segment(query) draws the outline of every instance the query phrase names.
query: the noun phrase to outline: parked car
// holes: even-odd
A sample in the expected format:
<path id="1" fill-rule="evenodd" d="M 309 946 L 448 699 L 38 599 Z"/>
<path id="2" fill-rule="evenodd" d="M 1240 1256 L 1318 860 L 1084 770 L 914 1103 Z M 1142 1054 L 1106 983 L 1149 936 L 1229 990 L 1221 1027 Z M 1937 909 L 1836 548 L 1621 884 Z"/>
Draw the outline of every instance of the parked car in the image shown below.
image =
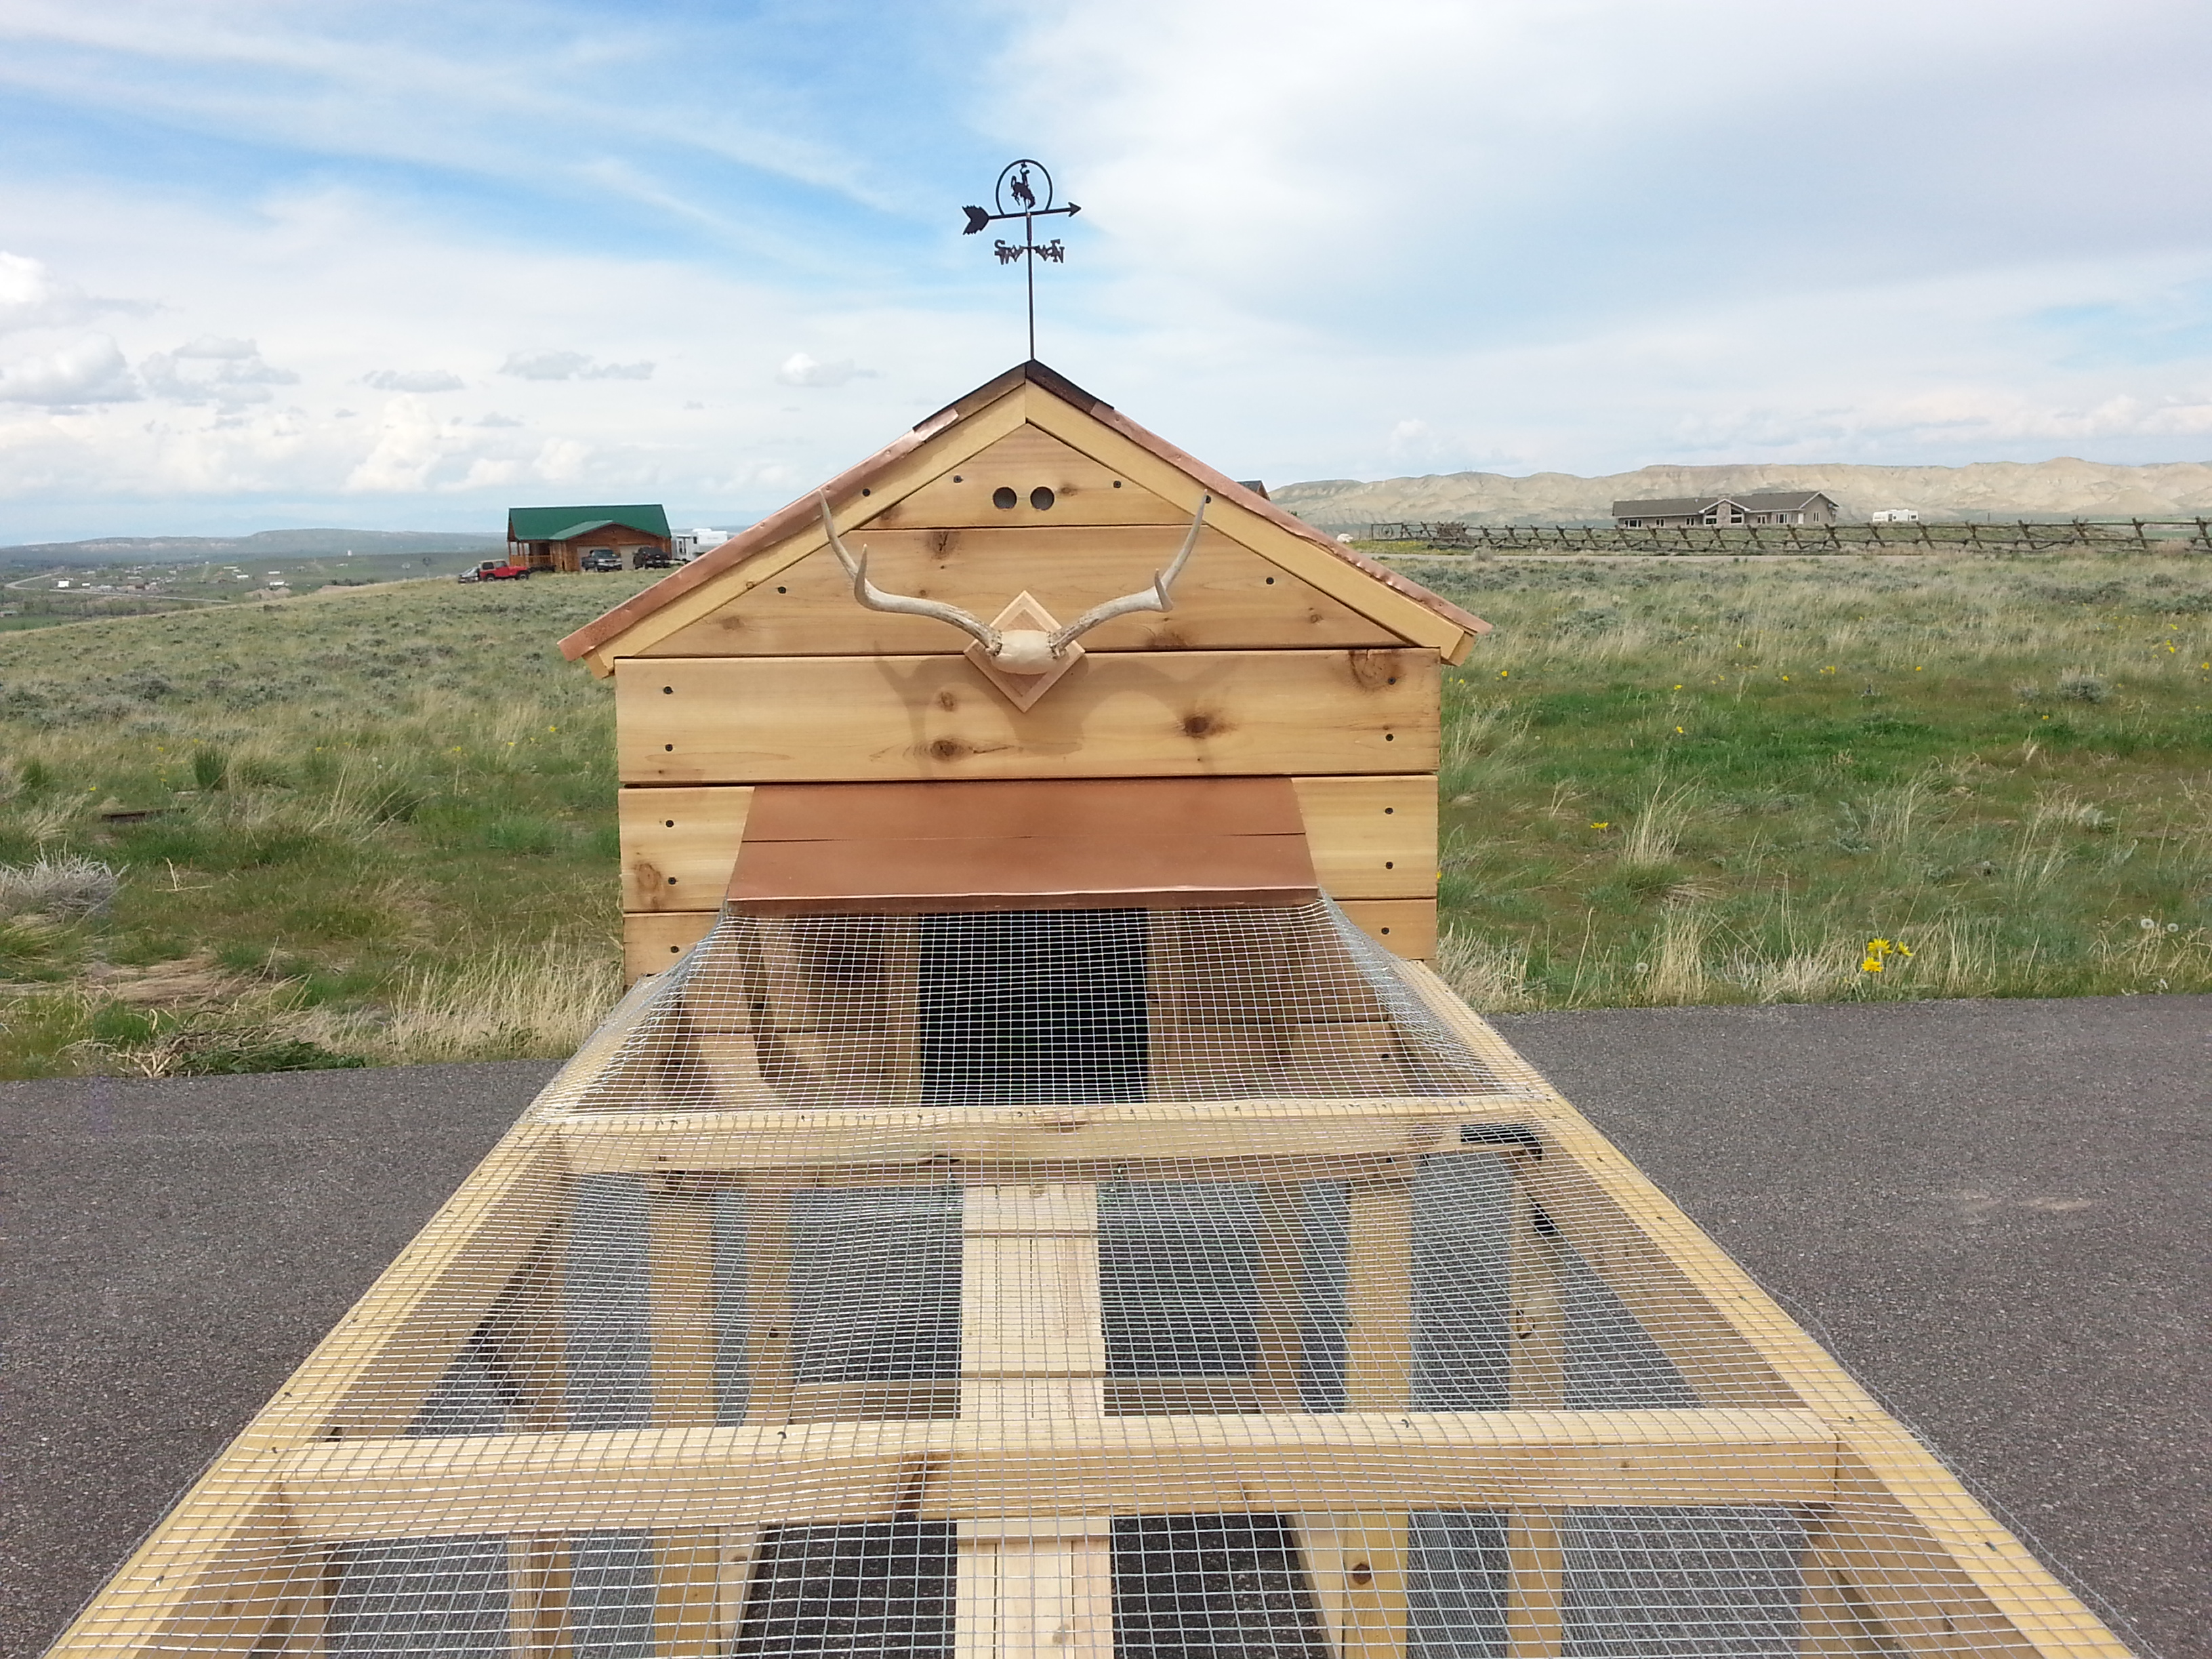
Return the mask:
<path id="1" fill-rule="evenodd" d="M 456 580 L 461 582 L 471 582 L 526 579 L 532 573 L 529 566 L 514 564 L 495 560 L 482 561 L 471 569 L 459 573 Z"/>
<path id="2" fill-rule="evenodd" d="M 641 569 L 648 568 L 665 568 L 676 567 L 686 562 L 684 556 L 670 549 L 647 547 L 640 550 L 634 554 L 635 568 Z"/>
<path id="3" fill-rule="evenodd" d="M 580 559 L 580 569 L 587 572 L 620 572 L 623 568 L 622 556 L 617 550 L 607 548 L 594 548 L 583 552 Z"/>

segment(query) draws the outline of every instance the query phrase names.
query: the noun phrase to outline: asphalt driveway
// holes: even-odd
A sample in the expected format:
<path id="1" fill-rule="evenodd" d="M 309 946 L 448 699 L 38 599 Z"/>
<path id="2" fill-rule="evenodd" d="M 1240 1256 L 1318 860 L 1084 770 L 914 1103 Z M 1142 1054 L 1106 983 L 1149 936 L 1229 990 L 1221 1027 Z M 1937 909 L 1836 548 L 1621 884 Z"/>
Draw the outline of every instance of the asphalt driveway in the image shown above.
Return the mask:
<path id="1" fill-rule="evenodd" d="M 2212 1303 L 2207 1123 L 2212 1101 L 2212 997 L 1760 1009 L 1623 1010 L 1501 1020 L 1510 1037 L 2073 1580 L 2131 1620 L 2146 1649 L 2174 1659 L 2212 1659 L 2212 1532 L 2204 1478 L 2212 1451 L 2206 1311 Z M 33 1656 L 494 1142 L 554 1067 L 533 1063 L 148 1082 L 98 1079 L 0 1085 L 9 1157 L 0 1167 L 0 1337 L 9 1383 L 0 1395 L 0 1653 Z"/>

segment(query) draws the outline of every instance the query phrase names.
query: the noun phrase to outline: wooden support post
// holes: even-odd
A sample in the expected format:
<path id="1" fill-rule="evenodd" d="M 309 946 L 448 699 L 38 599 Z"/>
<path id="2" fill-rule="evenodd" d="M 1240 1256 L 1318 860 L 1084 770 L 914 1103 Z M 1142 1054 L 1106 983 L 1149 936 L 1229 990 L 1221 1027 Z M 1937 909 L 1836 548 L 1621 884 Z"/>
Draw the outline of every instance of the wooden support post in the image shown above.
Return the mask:
<path id="1" fill-rule="evenodd" d="M 957 1607 L 954 1653 L 960 1659 L 1112 1659 L 1113 1566 L 1110 1517 L 1040 1517 L 961 1522 L 958 1527 Z"/>
<path id="2" fill-rule="evenodd" d="M 1509 1271 L 1509 1402 L 1514 1409 L 1559 1408 L 1565 1404 L 1565 1311 L 1560 1283 L 1564 1245 L 1555 1222 L 1522 1182 L 1520 1170 L 1510 1164 L 1514 1181 L 1510 1201 Z"/>
<path id="3" fill-rule="evenodd" d="M 1413 1188 L 1410 1168 L 1391 1179 L 1352 1184 L 1347 1205 L 1346 1410 L 1388 1411 L 1409 1404 L 1413 1364 Z M 1408 1515 L 1401 1511 L 1298 1517 L 1301 1541 L 1325 1621 L 1330 1626 L 1336 1659 L 1401 1659 L 1405 1649 L 1407 1607 L 1405 1571 Z"/>
<path id="4" fill-rule="evenodd" d="M 1296 1517 L 1304 1561 L 1334 1659 L 1402 1659 L 1406 1650 L 1407 1607 L 1407 1517 L 1401 1513 L 1304 1514 Z"/>
<path id="5" fill-rule="evenodd" d="M 715 1650 L 710 1645 L 716 1623 L 722 1577 L 722 1536 L 716 1531 L 669 1530 L 658 1533 L 654 1539 L 654 1652 L 659 1654 L 703 1654 Z"/>
<path id="6" fill-rule="evenodd" d="M 712 1425 L 717 1419 L 714 1202 L 713 1193 L 672 1176 L 657 1178 L 647 1188 L 652 1422 L 657 1426 Z"/>
<path id="7" fill-rule="evenodd" d="M 719 1532 L 719 1562 L 717 1588 L 712 1624 L 713 1643 L 705 1650 L 717 1655 L 734 1652 L 742 1622 L 745 1600 L 762 1534 L 758 1528 L 732 1528 Z"/>
<path id="8" fill-rule="evenodd" d="M 1549 1508 L 1528 1508 L 1512 1511 L 1507 1523 L 1508 1588 L 1506 1603 L 1506 1659 L 1558 1659 L 1564 1648 L 1565 1573 L 1560 1522 L 1563 1511 Z"/>
<path id="9" fill-rule="evenodd" d="M 1284 1413 L 1301 1409 L 1304 1332 L 1305 1234 L 1303 1188 L 1291 1182 L 1261 1187 L 1258 1196 L 1255 1283 L 1255 1352 L 1250 1376 L 1253 1405 L 1239 1408 Z"/>
<path id="10" fill-rule="evenodd" d="M 790 1288 L 792 1255 L 790 1238 L 791 1196 L 787 1192 L 749 1188 L 744 1193 L 747 1395 L 744 1419 L 748 1425 L 783 1423 L 791 1418 L 793 1382 L 794 1315 Z"/>
<path id="11" fill-rule="evenodd" d="M 1102 1422 L 1106 1359 L 1099 1273 L 1097 1188 L 1085 1182 L 973 1187 L 965 1196 L 963 1217 L 961 1418 L 963 1423 L 1074 1427 Z M 958 1529 L 955 1643 L 956 1659 L 1113 1659 L 1111 1519 L 1054 1516 L 1048 1500 L 1029 1513 L 961 1522 Z"/>
<path id="12" fill-rule="evenodd" d="M 565 1627 L 569 1581 L 568 1554 L 559 1536 L 517 1533 L 508 1540 L 508 1561 L 512 1598 L 509 1612 L 507 1652 L 511 1659 L 566 1659 L 570 1651 Z"/>
<path id="13" fill-rule="evenodd" d="M 1412 1189 L 1410 1170 L 1393 1178 L 1354 1183 L 1350 1189 L 1347 1216 L 1346 1410 L 1355 1412 L 1392 1409 L 1408 1403 L 1412 1364 Z"/>

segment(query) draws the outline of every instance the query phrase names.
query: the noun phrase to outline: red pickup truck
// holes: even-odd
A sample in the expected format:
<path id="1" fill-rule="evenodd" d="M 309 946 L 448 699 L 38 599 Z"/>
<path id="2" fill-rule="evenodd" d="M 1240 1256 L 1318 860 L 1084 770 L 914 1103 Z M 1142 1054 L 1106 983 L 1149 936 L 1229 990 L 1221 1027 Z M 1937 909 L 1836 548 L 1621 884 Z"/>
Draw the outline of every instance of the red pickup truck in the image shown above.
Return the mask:
<path id="1" fill-rule="evenodd" d="M 461 582 L 471 582 L 526 579 L 532 573 L 529 567 L 491 560 L 481 562 L 472 568 L 460 573 L 456 580 Z"/>

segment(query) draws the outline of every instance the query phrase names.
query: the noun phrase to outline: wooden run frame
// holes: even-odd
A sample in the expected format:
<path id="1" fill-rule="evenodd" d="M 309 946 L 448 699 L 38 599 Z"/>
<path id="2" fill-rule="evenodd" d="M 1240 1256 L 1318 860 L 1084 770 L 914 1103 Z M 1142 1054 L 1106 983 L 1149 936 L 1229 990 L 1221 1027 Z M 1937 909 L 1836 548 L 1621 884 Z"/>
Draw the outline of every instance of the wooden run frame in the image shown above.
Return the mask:
<path id="1" fill-rule="evenodd" d="M 656 1652 L 721 1653 L 735 1636 L 757 1540 L 771 1527 L 908 1517 L 951 1523 L 957 1540 L 955 1650 L 961 1656 L 1112 1654 L 1112 1516 L 1256 1511 L 1288 1515 L 1335 1659 L 1398 1659 L 1407 1648 L 1411 1510 L 1434 1507 L 1503 1513 L 1510 1574 L 1506 1648 L 1517 1659 L 1558 1656 L 1565 1626 L 1568 1512 L 1586 1505 L 1786 1504 L 1803 1527 L 1801 1651 L 1818 1655 L 1994 1653 L 2124 1659 L 2126 1650 L 1720 1249 L 1424 966 L 1395 969 L 1431 1012 L 1513 1085 L 1504 1093 L 1450 1098 L 726 1113 L 580 1112 L 565 1108 L 606 1066 L 650 990 L 634 994 L 165 1519 L 51 1651 L 58 1659 L 177 1651 L 268 1654 L 321 1651 L 333 1574 L 309 1565 L 341 1541 L 505 1535 L 512 1588 L 510 1653 L 564 1656 L 568 1537 L 598 1529 L 652 1529 L 658 1550 Z M 1312 1178 L 1347 1183 L 1349 1355 L 1342 1412 L 1301 1410 L 1280 1331 L 1262 1309 L 1261 1364 L 1228 1409 L 1197 1385 L 1109 1379 L 1101 1331 L 1097 1182 L 1213 1173 L 1277 1194 Z M 781 1195 L 805 1188 L 927 1179 L 962 1186 L 961 1357 L 958 1381 L 919 1386 L 925 1411 L 885 1412 L 884 1385 L 797 1383 L 787 1340 L 750 1346 L 747 1422 L 717 1425 L 709 1322 L 711 1194 L 730 1186 L 748 1193 L 747 1273 L 758 1309 L 786 1295 Z M 559 1272 L 561 1196 L 580 1178 L 617 1172 L 647 1177 L 652 1427 L 580 1431 L 548 1420 L 506 1435 L 409 1437 L 428 1387 L 517 1286 Z M 1514 1346 L 1505 1410 L 1409 1410 L 1413 1170 L 1436 1156 L 1501 1157 L 1512 1172 L 1508 1297 Z M 1566 1410 L 1561 1251 L 1570 1246 L 1725 1408 Z M 1262 1301 L 1296 1267 L 1267 1258 L 1257 1268 Z M 1866 1584 L 1903 1582 L 1909 1596 L 1869 1595 Z M 522 1343 L 557 1366 L 557 1340 Z"/>

